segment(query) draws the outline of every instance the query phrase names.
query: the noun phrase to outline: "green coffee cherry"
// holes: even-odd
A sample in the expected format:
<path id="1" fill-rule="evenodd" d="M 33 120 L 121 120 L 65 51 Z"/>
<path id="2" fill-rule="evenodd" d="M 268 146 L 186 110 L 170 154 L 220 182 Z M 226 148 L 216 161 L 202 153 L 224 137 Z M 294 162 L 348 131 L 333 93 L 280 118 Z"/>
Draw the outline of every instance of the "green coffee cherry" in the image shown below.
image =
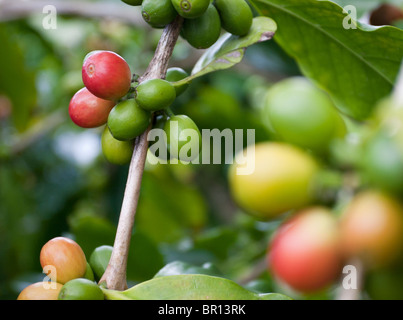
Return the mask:
<path id="1" fill-rule="evenodd" d="M 83 277 L 86 279 L 93 281 L 95 280 L 94 275 L 94 274 L 91 267 L 89 263 L 87 261 L 87 265 L 86 272 Z"/>
<path id="2" fill-rule="evenodd" d="M 199 17 L 205 13 L 210 3 L 210 0 L 172 0 L 172 3 L 178 14 L 187 19 L 193 19 Z"/>
<path id="3" fill-rule="evenodd" d="M 172 4 L 171 0 L 144 0 L 142 4 L 142 15 L 144 20 L 154 28 L 160 28 L 164 27 L 173 21 L 177 15 L 176 11 Z"/>
<path id="4" fill-rule="evenodd" d="M 286 142 L 324 154 L 329 151 L 332 141 L 338 138 L 343 138 L 346 133 L 346 126 L 343 119 L 338 112 L 333 103 L 327 94 L 319 89 L 307 79 L 302 77 L 292 77 L 277 83 L 269 88 L 265 97 L 262 109 L 262 121 L 275 136 L 279 140 Z"/>
<path id="5" fill-rule="evenodd" d="M 200 49 L 206 49 L 213 45 L 218 39 L 221 33 L 221 24 L 220 17 L 215 7 L 210 4 L 208 8 L 204 14 L 198 18 L 184 21 L 182 31 L 182 37 L 187 40 L 189 44 L 195 48 Z"/>
<path id="6" fill-rule="evenodd" d="M 90 265 L 98 279 L 102 278 L 103 275 L 107 267 L 112 254 L 113 247 L 105 245 L 96 248 L 91 255 L 89 261 Z"/>
<path id="7" fill-rule="evenodd" d="M 175 67 L 167 70 L 166 76 L 166 80 L 169 82 L 176 82 L 184 79 L 188 77 L 189 75 L 186 71 L 180 68 Z M 176 96 L 178 96 L 185 92 L 189 85 L 189 83 L 187 83 L 180 86 L 174 86 L 176 91 Z"/>
<path id="8" fill-rule="evenodd" d="M 149 150 L 153 155 L 162 160 L 167 161 L 169 160 L 170 155 L 167 147 L 167 143 L 166 139 L 163 139 L 162 136 L 158 136 L 154 141 L 150 141 Z M 159 129 L 164 130 L 164 127 L 168 119 L 168 117 L 164 114 L 162 115 L 157 115 L 155 118 L 155 122 L 153 126 L 153 129 Z"/>
<path id="9" fill-rule="evenodd" d="M 108 126 L 112 135 L 115 139 L 123 141 L 132 140 L 143 133 L 147 128 L 151 121 L 151 114 L 145 110 L 139 107 L 135 100 L 127 100 L 118 104 L 110 113 L 108 119 Z"/>
<path id="10" fill-rule="evenodd" d="M 398 139 L 394 138 L 391 138 L 389 134 L 383 130 L 380 130 L 366 140 L 363 150 L 363 155 L 361 161 L 363 176 L 373 185 L 386 191 L 393 193 L 401 194 L 403 189 L 403 183 L 402 179 L 403 169 L 403 156 L 400 149 Z"/>
<path id="11" fill-rule="evenodd" d="M 176 158 L 182 161 L 187 162 L 192 161 L 198 157 L 201 149 L 202 143 L 202 138 L 199 130 L 197 126 L 192 119 L 185 115 L 176 115 L 169 118 L 166 122 L 164 126 L 164 130 L 167 136 L 167 144 L 168 150 L 172 158 Z"/>
<path id="12" fill-rule="evenodd" d="M 215 5 L 220 15 L 223 28 L 230 33 L 234 35 L 241 36 L 246 35 L 249 31 L 252 24 L 253 16 L 251 9 L 247 3 L 243 0 L 216 0 Z"/>
<path id="13" fill-rule="evenodd" d="M 59 300 L 104 300 L 104 295 L 102 291 L 98 285 L 94 282 L 87 279 L 79 278 L 70 281 L 63 285 L 58 297 Z"/>
<path id="14" fill-rule="evenodd" d="M 176 91 L 174 87 L 168 81 L 160 79 L 154 79 L 145 81 L 136 87 L 135 92 L 135 99 L 139 106 L 145 110 L 151 111 L 155 111 L 165 109 L 171 105 L 174 101 L 176 97 Z"/>
<path id="15" fill-rule="evenodd" d="M 121 0 L 125 3 L 133 6 L 138 6 L 142 5 L 143 0 Z"/>
<path id="16" fill-rule="evenodd" d="M 110 163 L 118 165 L 124 165 L 129 163 L 131 159 L 133 153 L 134 145 L 133 141 L 129 140 L 130 141 L 121 141 L 114 138 L 110 132 L 109 128 L 105 127 L 101 138 L 102 150 L 105 157 Z"/>

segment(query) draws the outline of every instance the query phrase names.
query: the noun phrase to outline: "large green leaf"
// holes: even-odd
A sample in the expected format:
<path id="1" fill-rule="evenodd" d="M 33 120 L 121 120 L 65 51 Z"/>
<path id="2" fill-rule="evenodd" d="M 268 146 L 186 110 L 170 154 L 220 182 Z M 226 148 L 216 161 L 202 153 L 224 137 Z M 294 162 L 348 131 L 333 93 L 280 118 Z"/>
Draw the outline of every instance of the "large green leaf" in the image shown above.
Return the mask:
<path id="1" fill-rule="evenodd" d="M 215 71 L 227 69 L 242 61 L 247 47 L 260 42 L 266 41 L 271 39 L 276 31 L 277 27 L 275 22 L 271 19 L 266 17 L 256 17 L 253 21 L 251 28 L 248 34 L 242 37 L 234 36 L 228 33 L 226 33 L 211 47 L 204 53 L 192 70 L 192 75 L 173 84 L 179 86 L 188 83 L 194 79 Z"/>
<path id="2" fill-rule="evenodd" d="M 357 119 L 363 119 L 371 113 L 377 101 L 389 94 L 393 87 L 403 55 L 403 31 L 393 27 L 384 27 L 378 28 L 357 24 L 357 29 L 344 29 L 343 24 L 347 16 L 339 5 L 329 1 L 305 0 L 251 0 L 262 15 L 273 17 L 279 26 L 274 38 L 285 51 L 297 61 L 303 74 L 312 79 L 316 84 L 329 92 L 340 109 L 347 114 Z"/>
<path id="3" fill-rule="evenodd" d="M 203 274 L 213 276 L 220 276 L 220 272 L 211 264 L 207 263 L 202 266 L 197 266 L 186 262 L 180 261 L 174 261 L 164 266 L 154 277 L 155 278 L 169 276 L 177 275 L 190 274 Z"/>
<path id="4" fill-rule="evenodd" d="M 231 280 L 207 275 L 178 275 L 155 278 L 151 280 L 142 283 L 122 292 L 104 289 L 104 293 L 107 299 L 112 300 L 288 300 L 289 298 L 280 294 L 260 294 L 247 290 Z"/>

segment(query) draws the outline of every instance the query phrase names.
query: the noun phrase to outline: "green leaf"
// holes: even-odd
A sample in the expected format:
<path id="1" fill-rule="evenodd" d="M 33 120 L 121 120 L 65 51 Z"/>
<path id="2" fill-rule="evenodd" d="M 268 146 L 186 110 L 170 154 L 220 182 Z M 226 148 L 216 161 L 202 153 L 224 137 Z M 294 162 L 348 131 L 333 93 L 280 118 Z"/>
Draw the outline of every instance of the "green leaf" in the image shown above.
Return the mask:
<path id="1" fill-rule="evenodd" d="M 255 17 L 248 35 L 242 37 L 234 36 L 228 33 L 224 34 L 217 42 L 204 53 L 195 66 L 192 71 L 192 75 L 180 81 L 173 83 L 174 86 L 180 86 L 184 84 L 189 83 L 196 78 L 212 72 L 229 68 L 242 61 L 246 48 L 254 44 L 265 41 L 270 40 L 273 36 L 277 28 L 276 24 L 272 19 L 265 17 Z"/>
<path id="2" fill-rule="evenodd" d="M 129 252 L 127 274 L 127 279 L 134 281 L 143 281 L 152 277 L 164 264 L 163 257 L 159 250 L 157 244 L 144 234 L 136 230 L 132 236 Z"/>
<path id="3" fill-rule="evenodd" d="M 230 250 L 235 244 L 236 240 L 238 239 L 239 233 L 235 229 L 227 227 L 218 227 L 209 229 L 202 234 L 195 238 L 195 243 L 194 245 L 196 249 L 202 249 L 210 252 L 220 259 L 227 259 L 231 251 Z"/>
<path id="4" fill-rule="evenodd" d="M 220 276 L 219 273 L 211 263 L 207 263 L 200 267 L 185 262 L 179 261 L 175 261 L 170 263 L 165 266 L 160 270 L 158 272 L 154 277 L 155 278 L 169 276 L 177 275 L 192 274 L 202 274 L 214 276 Z"/>
<path id="5" fill-rule="evenodd" d="M 93 250 L 99 246 L 104 245 L 113 245 L 116 230 L 113 224 L 104 218 L 92 216 L 83 216 L 75 217 L 75 216 L 70 219 L 69 224 L 77 242 L 82 248 L 86 256 L 89 258 Z"/>
<path id="6" fill-rule="evenodd" d="M 207 275 L 176 275 L 172 276 L 160 277 L 142 283 L 122 292 L 111 290 L 103 289 L 106 298 L 110 300 L 283 300 L 290 299 L 285 296 L 278 294 L 257 294 L 246 289 L 231 280 Z"/>
<path id="7" fill-rule="evenodd" d="M 174 176 L 169 166 L 163 165 L 154 168 L 155 171 L 145 171 L 143 177 L 142 187 L 136 219 L 136 228 L 148 236 L 156 242 L 173 242 L 178 240 L 187 233 L 201 228 L 207 223 L 207 209 L 205 201 L 202 195 L 197 188 L 181 181 Z"/>
<path id="8" fill-rule="evenodd" d="M 358 29 L 345 29 L 342 21 L 349 21 L 341 6 L 329 1 L 303 0 L 251 0 L 262 15 L 273 17 L 279 26 L 274 38 L 283 49 L 296 60 L 303 74 L 313 80 L 317 85 L 330 93 L 336 104 L 343 112 L 357 119 L 363 119 L 370 115 L 377 102 L 391 92 L 403 57 L 403 31 L 393 27 L 385 27 L 377 28 L 356 23 Z"/>

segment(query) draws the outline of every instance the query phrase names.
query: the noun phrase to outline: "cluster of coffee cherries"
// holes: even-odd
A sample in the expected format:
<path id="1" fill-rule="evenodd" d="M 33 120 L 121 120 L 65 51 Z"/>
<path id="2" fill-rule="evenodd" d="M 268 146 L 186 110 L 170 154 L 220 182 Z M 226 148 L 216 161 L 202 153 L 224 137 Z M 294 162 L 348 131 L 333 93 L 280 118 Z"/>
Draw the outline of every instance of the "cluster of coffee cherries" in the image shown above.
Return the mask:
<path id="1" fill-rule="evenodd" d="M 182 80 L 189 75 L 181 68 L 169 68 L 165 79 L 152 79 L 140 83 L 136 82 L 128 64 L 122 57 L 112 51 L 93 51 L 85 57 L 82 69 L 82 76 L 85 87 L 79 90 L 72 98 L 69 105 L 69 114 L 73 122 L 77 125 L 84 128 L 94 128 L 106 125 L 102 135 L 102 151 L 108 161 L 114 164 L 122 165 L 130 162 L 134 146 L 134 139 L 143 133 L 151 124 L 166 131 L 167 141 L 163 141 L 169 154 L 171 144 L 174 148 L 180 148 L 187 141 L 180 141 L 181 131 L 190 128 L 199 132 L 195 122 L 185 115 L 173 115 L 171 111 L 168 116 L 167 110 L 178 96 L 186 90 L 187 84 L 175 87 L 172 83 Z M 176 135 L 170 133 L 170 129 L 173 120 L 178 123 Z"/>
<path id="2" fill-rule="evenodd" d="M 43 272 L 48 275 L 42 281 L 31 284 L 23 289 L 16 300 L 104 300 L 104 295 L 100 287 L 95 280 L 99 280 L 105 270 L 105 262 L 101 266 L 100 261 L 104 260 L 108 263 L 111 253 L 107 251 L 108 257 L 104 257 L 105 254 L 103 248 L 97 249 L 92 253 L 88 263 L 84 253 L 80 245 L 73 240 L 65 237 L 57 237 L 48 241 L 42 248 L 40 254 L 40 262 Z"/>
<path id="3" fill-rule="evenodd" d="M 142 15 L 145 21 L 154 28 L 162 28 L 169 24 L 179 15 L 183 17 L 184 21 L 181 33 L 182 37 L 192 46 L 198 49 L 204 49 L 208 48 L 216 42 L 220 36 L 222 28 L 226 31 L 237 36 L 243 36 L 248 33 L 252 24 L 253 14 L 249 5 L 245 0 L 158 0 L 121 0 L 130 5 L 142 7 Z"/>

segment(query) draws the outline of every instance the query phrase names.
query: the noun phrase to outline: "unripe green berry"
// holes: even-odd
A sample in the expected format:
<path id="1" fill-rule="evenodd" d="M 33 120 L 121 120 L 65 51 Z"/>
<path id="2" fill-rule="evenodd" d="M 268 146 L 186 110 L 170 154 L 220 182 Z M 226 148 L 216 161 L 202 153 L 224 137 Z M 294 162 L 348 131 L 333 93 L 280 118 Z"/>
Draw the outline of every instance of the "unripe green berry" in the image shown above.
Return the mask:
<path id="1" fill-rule="evenodd" d="M 93 271 L 89 263 L 87 261 L 87 266 L 86 271 L 83 277 L 83 278 L 93 281 L 95 280 Z"/>
<path id="2" fill-rule="evenodd" d="M 215 7 L 210 4 L 208 8 L 204 14 L 198 18 L 184 21 L 182 31 L 182 37 L 187 40 L 189 44 L 195 48 L 200 49 L 206 49 L 213 45 L 218 39 L 221 33 L 221 24 L 220 17 Z"/>
<path id="3" fill-rule="evenodd" d="M 178 14 L 187 19 L 192 19 L 197 18 L 199 17 L 205 13 L 210 3 L 210 0 L 172 0 L 172 3 Z"/>
<path id="4" fill-rule="evenodd" d="M 58 300 L 104 300 L 104 295 L 102 291 L 98 285 L 94 282 L 87 279 L 79 278 L 70 281 L 65 284 L 62 288 L 58 296 Z"/>
<path id="5" fill-rule="evenodd" d="M 198 157 L 201 149 L 202 143 L 202 137 L 199 130 L 197 126 L 192 119 L 185 115 L 176 115 L 169 118 L 166 122 L 164 126 L 164 130 L 166 134 L 167 138 L 167 142 L 168 150 L 172 158 L 176 158 L 182 161 L 192 161 Z M 186 145 L 186 149 L 182 150 L 183 149 Z"/>
<path id="6" fill-rule="evenodd" d="M 219 13 L 221 18 L 222 26 L 225 30 L 234 35 L 242 36 L 246 35 L 249 31 L 252 24 L 253 16 L 251 9 L 245 0 L 216 0 L 215 5 Z"/>
<path id="7" fill-rule="evenodd" d="M 118 104 L 110 113 L 108 119 L 108 126 L 112 135 L 115 139 L 123 141 L 132 140 L 143 133 L 147 128 L 151 121 L 151 114 L 147 111 L 139 107 L 135 100 L 127 100 Z"/>
<path id="8" fill-rule="evenodd" d="M 109 263 L 112 254 L 113 248 L 112 246 L 102 245 L 104 246 L 97 247 L 92 253 L 90 257 L 89 262 L 95 274 L 98 279 L 102 278 L 103 275 Z"/>
<path id="9" fill-rule="evenodd" d="M 180 68 L 175 67 L 167 70 L 166 76 L 166 80 L 171 83 L 174 82 L 180 81 L 188 77 L 189 75 L 186 71 Z M 176 95 L 177 97 L 183 93 L 185 92 L 189 85 L 189 83 L 187 83 L 180 86 L 174 86 L 176 91 Z"/>
<path id="10" fill-rule="evenodd" d="M 110 132 L 109 128 L 106 126 L 103 132 L 101 141 L 102 145 L 102 150 L 105 157 L 110 163 L 118 165 L 124 165 L 129 163 L 131 159 L 133 153 L 134 145 L 133 141 L 129 140 L 130 141 L 121 141 L 114 138 Z"/>
<path id="11" fill-rule="evenodd" d="M 154 28 L 163 28 L 174 20 L 177 15 L 177 13 L 170 0 L 144 0 L 142 4 L 142 15 L 144 20 Z"/>
<path id="12" fill-rule="evenodd" d="M 152 79 L 143 82 L 135 88 L 135 99 L 139 106 L 145 110 L 151 111 L 155 111 L 165 109 L 171 105 L 174 101 L 176 97 L 176 91 L 174 87 L 168 81 L 160 79 Z"/>
<path id="13" fill-rule="evenodd" d="M 142 5 L 143 0 L 121 0 L 125 3 L 133 6 L 138 6 Z"/>

